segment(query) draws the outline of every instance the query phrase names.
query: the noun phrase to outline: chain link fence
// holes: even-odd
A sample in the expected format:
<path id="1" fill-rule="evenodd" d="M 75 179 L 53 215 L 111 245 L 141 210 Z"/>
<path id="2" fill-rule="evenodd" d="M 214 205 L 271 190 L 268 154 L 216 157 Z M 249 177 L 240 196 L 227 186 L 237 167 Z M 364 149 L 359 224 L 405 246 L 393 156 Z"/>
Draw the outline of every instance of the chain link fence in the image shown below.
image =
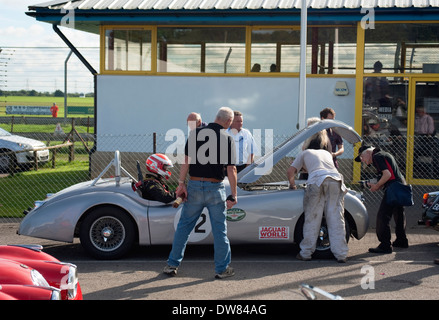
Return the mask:
<path id="1" fill-rule="evenodd" d="M 168 182 L 171 189 L 176 189 L 180 165 L 183 155 L 185 137 L 178 142 L 166 133 L 150 133 L 142 135 L 94 135 L 92 125 L 94 119 L 84 118 L 55 120 L 51 118 L 38 118 L 39 123 L 44 122 L 41 126 L 30 126 L 34 118 L 16 118 L 13 124 L 11 116 L 0 120 L 0 127 L 20 137 L 33 139 L 45 144 L 29 152 L 30 140 L 24 140 L 21 144 L 22 150 L 8 150 L 4 146 L 0 150 L 0 221 L 19 222 L 24 216 L 22 211 L 33 207 L 35 201 L 44 199 L 48 193 L 54 193 L 74 184 L 96 178 L 111 161 L 118 146 L 122 146 L 121 155 L 122 165 L 133 177 L 137 177 L 136 161 L 140 161 L 143 172 L 146 173 L 145 159 L 154 152 L 166 153 L 176 165 L 171 169 L 172 175 Z M 407 165 L 410 165 L 409 171 L 413 173 L 413 179 L 428 179 L 429 185 L 413 184 L 415 205 L 406 209 L 408 227 L 414 226 L 421 215 L 422 193 L 439 190 L 439 164 L 437 160 L 439 153 L 439 140 L 435 137 L 391 137 L 384 140 L 372 140 L 365 138 L 365 142 L 370 143 L 392 153 L 395 157 L 402 171 L 406 173 Z M 382 192 L 371 193 L 370 191 L 361 189 L 358 179 L 376 178 L 375 168 L 366 168 L 353 162 L 354 154 L 354 147 L 345 141 L 345 153 L 338 159 L 340 172 L 344 175 L 347 186 L 355 190 L 363 192 L 370 217 L 371 226 L 375 226 L 375 215 L 382 197 Z M 262 177 L 257 183 L 287 181 L 286 170 L 300 150 L 300 146 L 286 157 L 276 164 L 270 174 Z M 256 141 L 261 141 L 258 156 L 264 155 L 268 151 L 286 140 L 288 136 L 255 136 Z M 413 149 L 415 156 L 412 162 L 406 158 L 407 143 Z M 114 172 L 110 169 L 104 177 L 108 177 Z M 37 132 L 39 127 L 44 128 L 45 132 Z M 25 128 L 33 128 L 31 133 Z"/>

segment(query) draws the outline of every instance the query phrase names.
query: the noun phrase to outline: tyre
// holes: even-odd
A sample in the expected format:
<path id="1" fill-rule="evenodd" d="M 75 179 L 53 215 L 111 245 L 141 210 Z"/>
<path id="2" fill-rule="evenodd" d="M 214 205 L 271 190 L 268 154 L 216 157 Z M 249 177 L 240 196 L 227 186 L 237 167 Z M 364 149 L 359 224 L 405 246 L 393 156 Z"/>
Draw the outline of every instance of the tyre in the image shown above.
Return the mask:
<path id="1" fill-rule="evenodd" d="M 106 206 L 95 209 L 88 214 L 81 223 L 79 235 L 81 244 L 86 252 L 97 259 L 106 260 L 117 259 L 127 254 L 134 244 L 136 237 L 136 229 L 135 224 L 127 213 L 121 209 L 116 207 Z"/>
<path id="2" fill-rule="evenodd" d="M 312 256 L 313 258 L 322 259 L 330 259 L 334 258 L 334 257 L 331 251 L 331 245 L 329 239 L 329 235 L 328 228 L 326 222 L 325 217 L 323 217 L 322 222 L 320 229 L 320 233 L 317 239 L 316 245 L 316 249 Z M 294 237 L 295 242 L 299 245 L 303 238 L 304 215 L 302 215 L 297 222 L 295 230 Z M 350 228 L 349 224 L 348 219 L 345 218 L 346 242 L 349 243 L 350 233 Z"/>
<path id="3" fill-rule="evenodd" d="M 10 150 L 6 150 L 2 149 L 4 150 L 0 150 L 0 172 L 4 173 L 9 172 L 13 173 L 15 171 L 16 163 L 16 159 L 15 154 L 8 153 L 10 152 Z"/>

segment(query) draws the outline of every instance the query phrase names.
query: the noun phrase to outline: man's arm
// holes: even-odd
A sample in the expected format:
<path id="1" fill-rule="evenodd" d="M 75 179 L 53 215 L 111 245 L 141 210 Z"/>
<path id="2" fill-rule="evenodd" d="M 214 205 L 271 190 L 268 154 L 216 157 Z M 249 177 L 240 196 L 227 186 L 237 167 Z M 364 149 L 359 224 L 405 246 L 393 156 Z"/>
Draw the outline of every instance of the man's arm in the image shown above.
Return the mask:
<path id="1" fill-rule="evenodd" d="M 386 182 L 390 179 L 391 175 L 390 171 L 386 169 L 382 171 L 382 175 L 379 181 L 375 184 L 370 184 L 370 191 L 374 192 L 382 188 Z"/>
<path id="2" fill-rule="evenodd" d="M 227 168 L 227 174 L 231 190 L 231 195 L 235 200 L 236 201 L 227 200 L 227 209 L 228 209 L 232 208 L 236 203 L 237 205 L 237 173 L 236 166 L 232 165 L 228 165 Z"/>
<path id="3" fill-rule="evenodd" d="M 143 198 L 158 201 L 165 203 L 169 203 L 175 200 L 176 199 L 176 195 L 174 192 L 170 192 L 164 188 L 162 184 L 158 181 L 154 180 L 155 181 L 150 181 L 147 183 L 142 191 L 142 194 Z"/>
<path id="4" fill-rule="evenodd" d="M 338 150 L 336 152 L 332 153 L 332 156 L 335 157 L 339 156 L 344 153 L 344 148 L 343 144 L 339 144 L 338 146 L 337 144 Z"/>
<path id="5" fill-rule="evenodd" d="M 289 184 L 289 188 L 292 189 L 297 189 L 295 182 L 295 176 L 297 173 L 298 172 L 296 168 L 292 166 L 290 166 L 287 171 L 287 173 Z"/>
<path id="6" fill-rule="evenodd" d="M 181 197 L 183 199 L 187 199 L 187 190 L 185 182 L 186 177 L 188 173 L 189 169 L 190 158 L 187 156 L 185 156 L 185 159 L 183 164 L 181 165 L 178 183 L 179 183 L 177 188 L 176 191 L 176 195 L 177 197 Z"/>
<path id="7" fill-rule="evenodd" d="M 427 134 L 431 135 L 433 134 L 435 130 L 434 121 L 432 117 L 430 116 L 428 116 L 428 125 Z"/>

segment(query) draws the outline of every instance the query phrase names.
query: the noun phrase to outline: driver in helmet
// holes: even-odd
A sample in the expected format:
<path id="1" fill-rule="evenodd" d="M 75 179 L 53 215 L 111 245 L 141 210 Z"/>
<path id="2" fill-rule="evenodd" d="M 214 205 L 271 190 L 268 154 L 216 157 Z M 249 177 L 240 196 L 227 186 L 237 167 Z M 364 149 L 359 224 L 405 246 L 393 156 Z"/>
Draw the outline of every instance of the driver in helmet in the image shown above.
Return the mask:
<path id="1" fill-rule="evenodd" d="M 174 201 L 176 197 L 175 193 L 170 191 L 166 183 L 165 178 L 167 180 L 171 176 L 171 172 L 167 169 L 173 167 L 172 163 L 168 157 L 163 154 L 157 153 L 148 157 L 146 161 L 146 167 L 148 172 L 146 174 L 142 184 L 142 181 L 137 182 L 135 186 L 141 192 L 142 198 L 150 200 L 159 201 L 164 203 L 168 203 Z"/>

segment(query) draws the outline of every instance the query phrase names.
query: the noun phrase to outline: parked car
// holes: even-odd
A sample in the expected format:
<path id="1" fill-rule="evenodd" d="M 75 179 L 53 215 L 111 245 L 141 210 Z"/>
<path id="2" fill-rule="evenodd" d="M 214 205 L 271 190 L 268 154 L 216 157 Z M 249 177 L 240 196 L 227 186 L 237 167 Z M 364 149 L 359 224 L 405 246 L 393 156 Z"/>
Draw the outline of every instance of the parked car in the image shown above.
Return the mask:
<path id="1" fill-rule="evenodd" d="M 136 241 L 141 245 L 160 245 L 172 243 L 176 226 L 182 209 L 171 205 L 143 199 L 131 186 L 132 182 L 138 182 L 121 165 L 119 152 L 116 150 L 114 159 L 96 179 L 74 185 L 51 195 L 45 200 L 36 202 L 36 206 L 28 213 L 19 226 L 18 234 L 60 241 L 71 242 L 78 236 L 86 252 L 99 259 L 111 259 L 120 258 L 128 252 Z M 232 244 L 260 243 L 301 242 L 304 219 L 303 208 L 304 187 L 298 190 L 289 189 L 287 181 L 263 183 L 258 183 L 259 179 L 270 171 L 277 162 L 299 147 L 304 140 L 319 131 L 331 127 L 352 144 L 361 141 L 359 136 L 352 128 L 341 122 L 332 120 L 323 120 L 298 132 L 271 152 L 256 161 L 238 174 L 238 204 L 227 212 L 228 228 L 228 235 Z M 368 213 L 363 203 L 361 194 L 351 190 L 345 195 L 345 211 L 347 238 L 351 235 L 359 240 L 364 236 L 368 228 Z M 213 243 L 209 215 L 205 208 L 188 241 L 200 244 Z M 326 255 L 331 250 L 325 221 L 322 221 L 322 228 L 319 236 L 316 254 Z M 102 178 L 106 171 L 114 167 L 114 178 Z M 224 182 L 229 191 L 227 178 Z"/>
<path id="2" fill-rule="evenodd" d="M 422 206 L 423 210 L 421 220 L 418 221 L 419 224 L 425 225 L 439 231 L 439 191 L 432 192 L 426 193 L 423 195 L 423 202 Z"/>
<path id="3" fill-rule="evenodd" d="M 77 271 L 77 267 L 73 264 L 61 262 L 52 256 L 42 251 L 42 246 L 36 245 L 0 245 L 0 300 L 82 300 L 82 291 L 78 280 Z"/>
<path id="4" fill-rule="evenodd" d="M 0 127 L 0 172 L 4 172 L 13 170 L 18 166 L 22 168 L 29 168 L 35 160 L 34 151 L 36 152 L 38 162 L 43 164 L 49 161 L 49 150 L 41 150 L 47 146 L 43 142 L 36 140 L 12 134 Z"/>

